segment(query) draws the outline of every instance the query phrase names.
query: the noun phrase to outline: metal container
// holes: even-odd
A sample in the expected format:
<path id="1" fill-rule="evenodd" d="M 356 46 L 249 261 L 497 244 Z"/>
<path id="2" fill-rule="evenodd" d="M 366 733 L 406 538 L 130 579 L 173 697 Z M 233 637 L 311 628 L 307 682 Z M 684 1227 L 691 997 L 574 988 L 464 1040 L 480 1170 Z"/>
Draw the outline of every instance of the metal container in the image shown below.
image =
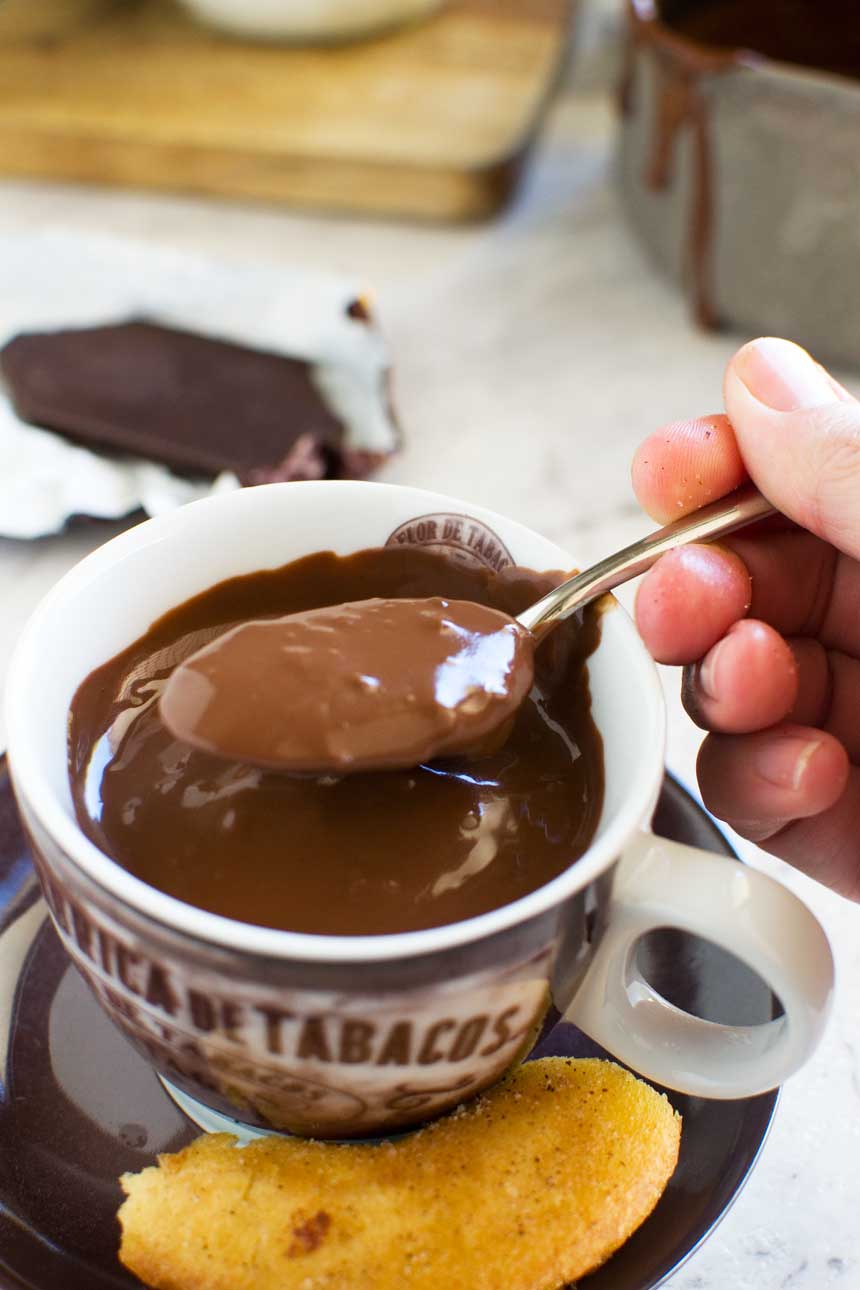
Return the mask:
<path id="1" fill-rule="evenodd" d="M 705 46 L 672 30 L 661 18 L 664 8 L 648 0 L 628 0 L 627 46 L 622 80 L 619 173 L 623 204 L 631 224 L 661 266 L 687 289 L 695 318 L 706 327 L 729 326 L 748 333 L 789 336 L 822 357 L 860 366 L 860 80 L 779 62 L 741 50 Z"/>

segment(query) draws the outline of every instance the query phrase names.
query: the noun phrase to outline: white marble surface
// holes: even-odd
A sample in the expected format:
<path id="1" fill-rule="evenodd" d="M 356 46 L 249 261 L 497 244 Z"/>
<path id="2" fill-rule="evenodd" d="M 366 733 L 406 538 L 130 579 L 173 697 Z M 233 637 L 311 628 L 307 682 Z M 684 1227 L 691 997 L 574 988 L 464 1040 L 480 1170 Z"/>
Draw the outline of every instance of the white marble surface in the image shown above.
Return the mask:
<path id="1" fill-rule="evenodd" d="M 647 530 L 629 486 L 629 460 L 638 438 L 664 420 L 719 408 L 722 367 L 739 338 L 704 336 L 691 329 L 683 302 L 652 271 L 622 225 L 611 181 L 612 106 L 599 73 L 604 60 L 590 56 L 557 104 L 524 191 L 512 210 L 495 224 L 466 228 L 434 228 L 290 215 L 271 209 L 176 198 L 22 183 L 0 184 L 0 238 L 39 225 L 128 235 L 237 262 L 314 265 L 355 274 L 371 283 L 396 363 L 396 396 L 407 435 L 407 448 L 384 477 L 450 492 L 508 513 L 568 546 L 582 564 Z M 860 1285 L 860 1235 L 856 1218 L 860 1183 L 860 911 L 756 852 L 752 859 L 789 880 L 815 908 L 831 935 L 839 967 L 838 997 L 829 1033 L 811 1065 L 787 1086 L 771 1138 L 748 1186 L 715 1235 L 669 1283 L 671 1290 L 856 1290 Z M 0 678 L 20 627 L 36 602 L 61 573 L 113 530 L 102 527 L 32 544 L 0 542 Z M 668 764 L 690 783 L 699 734 L 686 721 L 675 697 L 677 676 L 666 675 L 671 714 Z M 858 374 L 839 373 L 849 386 L 860 389 Z"/>

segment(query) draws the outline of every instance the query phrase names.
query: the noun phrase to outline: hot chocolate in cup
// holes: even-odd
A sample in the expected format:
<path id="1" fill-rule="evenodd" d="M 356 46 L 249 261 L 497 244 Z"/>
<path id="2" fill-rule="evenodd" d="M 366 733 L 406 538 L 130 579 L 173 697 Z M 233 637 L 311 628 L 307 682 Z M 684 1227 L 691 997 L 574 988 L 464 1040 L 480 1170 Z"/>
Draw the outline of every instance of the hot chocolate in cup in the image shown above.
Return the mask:
<path id="1" fill-rule="evenodd" d="M 560 875 L 511 903 L 449 925 L 378 935 L 340 936 L 285 931 L 243 923 L 184 903 L 142 882 L 98 849 L 80 828 L 73 809 L 67 759 L 67 723 L 71 700 L 86 677 L 146 632 L 159 616 L 217 583 L 331 549 L 340 555 L 389 544 L 417 545 L 498 569 L 513 563 L 540 571 L 574 568 L 576 557 L 515 522 L 468 503 L 406 487 L 346 481 L 268 485 L 211 498 L 141 524 L 103 546 L 66 575 L 39 606 L 18 642 L 7 690 L 8 753 L 13 783 L 52 918 L 67 952 L 109 1015 L 154 1066 L 179 1103 L 205 1128 L 287 1131 L 327 1138 L 367 1137 L 405 1129 L 439 1115 L 486 1087 L 529 1052 L 551 1008 L 564 1015 L 631 1069 L 671 1089 L 711 1098 L 746 1097 L 777 1086 L 810 1058 L 825 1025 L 833 988 L 833 962 L 827 939 L 812 913 L 788 890 L 750 867 L 654 837 L 648 828 L 663 778 L 665 711 L 658 675 L 628 616 L 616 604 L 603 616 L 601 642 L 587 664 L 594 716 L 604 742 L 605 794 L 598 826 L 588 850 Z M 658 995 L 637 969 L 637 944 L 651 929 L 677 927 L 713 941 L 757 971 L 782 1002 L 783 1016 L 756 1027 L 717 1025 L 680 1011 Z"/>

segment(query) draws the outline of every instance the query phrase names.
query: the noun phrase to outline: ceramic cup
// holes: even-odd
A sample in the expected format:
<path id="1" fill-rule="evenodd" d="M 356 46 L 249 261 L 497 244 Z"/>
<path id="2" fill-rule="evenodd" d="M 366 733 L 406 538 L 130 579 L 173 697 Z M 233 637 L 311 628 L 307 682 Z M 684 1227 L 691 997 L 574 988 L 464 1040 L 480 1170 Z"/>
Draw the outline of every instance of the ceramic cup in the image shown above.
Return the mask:
<path id="1" fill-rule="evenodd" d="M 773 1088 L 808 1059 L 822 1031 L 832 991 L 833 965 L 826 937 L 809 910 L 782 886 L 743 865 L 656 838 L 647 831 L 663 777 L 665 709 L 657 674 L 630 620 L 617 605 L 603 616 L 602 642 L 588 663 L 593 708 L 605 745 L 606 801 L 593 844 L 566 872 L 514 903 L 455 925 L 391 935 L 336 938 L 248 926 L 184 904 L 148 886 L 119 867 L 82 834 L 73 814 L 66 763 L 67 716 L 73 693 L 87 674 L 143 634 L 157 616 L 222 579 L 276 566 L 326 548 L 342 554 L 391 543 L 431 547 L 498 569 L 512 562 L 539 570 L 573 567 L 573 556 L 513 521 L 463 502 L 406 487 L 354 482 L 311 482 L 263 486 L 207 499 L 142 524 L 106 544 L 64 576 L 36 611 L 17 645 L 7 684 L 8 751 L 13 782 L 51 914 L 67 951 L 112 1019 L 152 1062 L 183 1107 L 206 1128 L 245 1125 L 337 1138 L 387 1133 L 429 1119 L 482 1089 L 528 1053 L 550 1010 L 556 1008 L 632 1069 L 670 1088 L 708 1097 L 735 1098 Z M 637 943 L 650 929 L 683 928 L 717 943 L 752 967 L 781 999 L 785 1015 L 766 1024 L 744 1028 L 714 1024 L 679 1011 L 656 993 L 637 969 Z"/>

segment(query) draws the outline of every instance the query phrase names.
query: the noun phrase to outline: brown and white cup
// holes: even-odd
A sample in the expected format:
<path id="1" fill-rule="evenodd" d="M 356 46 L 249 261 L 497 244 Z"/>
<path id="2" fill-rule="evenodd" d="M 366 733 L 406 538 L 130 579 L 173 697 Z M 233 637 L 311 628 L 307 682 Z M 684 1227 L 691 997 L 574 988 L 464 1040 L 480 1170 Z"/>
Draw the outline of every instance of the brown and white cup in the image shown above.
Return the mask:
<path id="1" fill-rule="evenodd" d="M 601 643 L 588 664 L 594 712 L 605 745 L 606 795 L 599 825 L 590 849 L 563 874 L 513 904 L 456 924 L 393 935 L 339 937 L 294 933 L 248 925 L 191 907 L 144 884 L 98 850 L 75 823 L 67 772 L 67 718 L 71 697 L 87 674 L 143 634 L 156 617 L 217 582 L 329 549 L 341 554 L 393 542 L 431 547 L 498 569 L 511 562 L 541 570 L 572 567 L 573 556 L 513 521 L 450 498 L 400 486 L 327 481 L 264 486 L 211 498 L 141 524 L 101 547 L 64 577 L 37 609 L 20 640 L 9 672 L 7 701 L 9 758 L 13 782 L 51 914 L 68 953 L 114 1021 L 155 1066 L 182 1107 L 206 1128 L 245 1126 L 337 1138 L 388 1133 L 434 1117 L 485 1087 L 527 1054 L 552 1006 L 631 1068 L 670 1088 L 717 1099 L 747 1096 L 775 1087 L 807 1060 L 822 1033 L 832 993 L 833 963 L 826 937 L 810 911 L 788 890 L 747 866 L 654 837 L 647 830 L 663 777 L 665 711 L 656 670 L 621 607 L 604 615 Z M 718 1025 L 681 1012 L 657 994 L 637 970 L 636 944 L 650 929 L 678 927 L 710 939 L 751 966 L 781 999 L 783 1016 L 751 1028 Z"/>

